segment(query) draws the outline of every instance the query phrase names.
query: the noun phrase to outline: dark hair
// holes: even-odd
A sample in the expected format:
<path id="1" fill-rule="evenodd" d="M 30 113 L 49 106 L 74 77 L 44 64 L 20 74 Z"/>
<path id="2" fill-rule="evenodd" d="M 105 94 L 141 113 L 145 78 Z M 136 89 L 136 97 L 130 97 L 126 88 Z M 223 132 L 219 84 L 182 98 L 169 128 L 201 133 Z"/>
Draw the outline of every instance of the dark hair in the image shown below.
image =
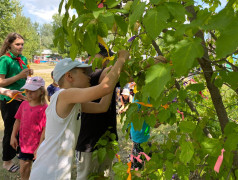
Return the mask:
<path id="1" fill-rule="evenodd" d="M 102 55 L 104 57 L 108 57 L 108 53 L 106 49 L 103 45 L 99 43 L 100 52 L 98 54 Z M 109 56 L 113 56 L 114 54 L 111 50 L 110 48 L 109 50 Z M 88 56 L 91 56 L 89 53 Z"/>
<path id="2" fill-rule="evenodd" d="M 20 34 L 16 33 L 9 33 L 5 40 L 4 41 L 2 46 L 0 50 L 0 56 L 5 55 L 8 50 L 10 49 L 10 45 L 18 38 L 23 39 L 24 41 L 24 39 Z"/>

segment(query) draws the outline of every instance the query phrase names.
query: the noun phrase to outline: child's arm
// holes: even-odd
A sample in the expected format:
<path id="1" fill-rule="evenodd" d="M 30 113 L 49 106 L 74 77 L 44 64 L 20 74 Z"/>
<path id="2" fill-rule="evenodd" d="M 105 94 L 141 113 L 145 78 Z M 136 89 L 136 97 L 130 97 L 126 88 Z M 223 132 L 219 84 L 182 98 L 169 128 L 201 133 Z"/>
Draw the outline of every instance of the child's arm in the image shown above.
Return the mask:
<path id="1" fill-rule="evenodd" d="M 125 50 L 120 50 L 119 53 L 118 59 L 115 64 L 112 68 L 111 70 L 102 81 L 99 85 L 87 88 L 73 88 L 67 89 L 63 91 L 59 94 L 57 102 L 56 109 L 57 112 L 60 117 L 65 117 L 69 114 L 73 107 L 75 103 L 80 103 L 91 102 L 91 101 L 102 97 L 106 95 L 111 93 L 113 91 L 116 84 L 118 80 L 120 73 L 125 62 L 129 57 L 129 52 Z"/>
<path id="2" fill-rule="evenodd" d="M 16 151 L 18 144 L 18 142 L 16 137 L 18 132 L 20 128 L 20 120 L 18 119 L 16 119 L 14 124 L 13 129 L 11 136 L 10 144 Z"/>
<path id="3" fill-rule="evenodd" d="M 39 144 L 37 148 L 34 153 L 34 157 L 33 160 L 35 160 L 37 156 L 37 151 L 41 143 L 44 141 L 45 137 L 45 127 L 43 127 L 43 129 L 40 140 Z"/>
<path id="4" fill-rule="evenodd" d="M 101 99 L 99 103 L 90 102 L 86 103 L 83 103 L 82 106 L 82 112 L 87 113 L 103 113 L 108 111 L 109 106 L 110 106 L 113 93 L 110 94 L 105 96 Z"/>

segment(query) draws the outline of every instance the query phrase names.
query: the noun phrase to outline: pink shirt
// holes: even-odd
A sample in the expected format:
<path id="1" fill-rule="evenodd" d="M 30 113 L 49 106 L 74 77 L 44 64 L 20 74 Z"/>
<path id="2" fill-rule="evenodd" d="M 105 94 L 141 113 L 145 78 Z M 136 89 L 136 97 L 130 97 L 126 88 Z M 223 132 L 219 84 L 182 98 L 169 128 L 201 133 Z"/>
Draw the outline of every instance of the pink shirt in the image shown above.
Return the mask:
<path id="1" fill-rule="evenodd" d="M 15 116 L 15 118 L 20 120 L 19 140 L 19 144 L 22 151 L 20 152 L 33 154 L 34 152 L 37 148 L 39 144 L 41 135 L 46 123 L 46 118 L 45 111 L 48 105 L 47 104 L 43 105 L 39 105 L 32 107 L 30 105 L 28 101 L 23 101 L 20 106 Z"/>

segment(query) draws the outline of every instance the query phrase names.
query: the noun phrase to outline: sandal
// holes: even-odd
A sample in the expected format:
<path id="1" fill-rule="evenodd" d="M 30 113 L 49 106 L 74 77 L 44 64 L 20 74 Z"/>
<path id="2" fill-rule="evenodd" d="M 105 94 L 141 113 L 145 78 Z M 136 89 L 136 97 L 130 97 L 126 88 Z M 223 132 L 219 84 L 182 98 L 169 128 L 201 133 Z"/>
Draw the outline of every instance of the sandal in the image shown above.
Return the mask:
<path id="1" fill-rule="evenodd" d="M 15 164 L 13 164 L 8 171 L 12 173 L 14 173 L 19 170 L 19 166 Z"/>

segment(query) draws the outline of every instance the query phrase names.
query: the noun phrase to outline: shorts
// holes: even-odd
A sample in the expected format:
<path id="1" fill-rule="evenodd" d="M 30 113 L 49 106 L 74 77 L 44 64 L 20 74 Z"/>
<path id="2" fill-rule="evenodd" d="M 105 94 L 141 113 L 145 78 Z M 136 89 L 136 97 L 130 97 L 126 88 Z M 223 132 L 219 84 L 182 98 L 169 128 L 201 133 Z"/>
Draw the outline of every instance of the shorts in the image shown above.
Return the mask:
<path id="1" fill-rule="evenodd" d="M 26 161 L 29 160 L 33 161 L 34 155 L 34 154 L 29 153 L 25 153 L 21 152 L 20 148 L 19 147 L 19 152 L 18 159 Z"/>

